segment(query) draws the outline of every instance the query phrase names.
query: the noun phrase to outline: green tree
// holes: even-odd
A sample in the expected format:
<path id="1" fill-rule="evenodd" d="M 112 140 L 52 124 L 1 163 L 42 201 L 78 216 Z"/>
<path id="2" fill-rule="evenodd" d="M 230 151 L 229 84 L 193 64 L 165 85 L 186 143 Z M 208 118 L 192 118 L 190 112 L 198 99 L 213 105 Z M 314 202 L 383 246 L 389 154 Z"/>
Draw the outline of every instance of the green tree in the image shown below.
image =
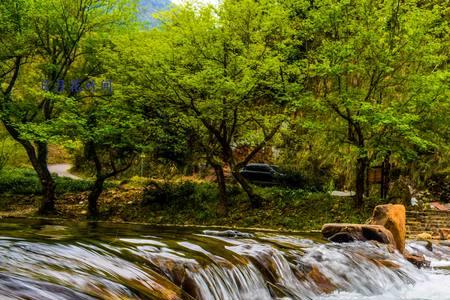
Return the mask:
<path id="1" fill-rule="evenodd" d="M 326 0 L 314 3 L 314 8 L 309 10 L 308 25 L 314 40 L 314 45 L 309 51 L 311 89 L 318 100 L 337 116 L 336 122 L 342 126 L 341 142 L 351 144 L 356 154 L 355 178 L 356 202 L 361 207 L 366 186 L 366 173 L 371 160 L 381 160 L 395 153 L 401 156 L 408 152 L 416 152 L 434 148 L 436 139 L 430 133 L 431 127 L 423 127 L 422 123 L 430 118 L 430 114 L 449 99 L 445 94 L 445 80 L 446 65 L 448 49 L 443 37 L 448 35 L 448 25 L 442 15 L 445 9 L 445 5 L 423 6 L 416 0 L 403 2 L 393 1 L 378 2 L 369 0 L 353 1 L 343 1 Z"/>
<path id="2" fill-rule="evenodd" d="M 290 102 L 292 93 L 296 90 L 289 79 L 291 71 L 283 57 L 289 33 L 285 20 L 285 12 L 281 6 L 270 1 L 259 1 L 225 1 L 216 8 L 208 6 L 198 8 L 188 5 L 177 7 L 162 17 L 162 27 L 153 31 L 154 42 L 150 44 L 151 54 L 146 64 L 146 85 L 162 103 L 172 106 L 188 118 L 191 128 L 197 132 L 198 140 L 209 162 L 215 168 L 221 193 L 222 207 L 227 206 L 223 173 L 224 166 L 228 166 L 235 178 L 248 195 L 253 207 L 261 206 L 261 198 L 254 193 L 252 186 L 239 173 L 240 168 L 249 162 L 277 133 L 285 120 L 285 107 Z M 234 150 L 241 145 L 249 145 L 253 148 L 245 158 L 239 160 Z"/>
<path id="3" fill-rule="evenodd" d="M 63 143 L 69 147 L 81 143 L 83 158 L 90 163 L 94 172 L 95 181 L 88 196 L 88 217 L 94 219 L 98 217 L 98 199 L 104 189 L 104 183 L 108 179 L 119 175 L 131 167 L 137 155 L 145 149 L 148 137 L 148 128 L 142 118 L 142 114 L 137 113 L 133 106 L 117 94 L 109 97 L 87 97 L 78 102 L 82 99 L 72 99 L 71 110 L 63 114 L 66 131 L 60 133 L 60 137 L 67 139 Z"/>
<path id="4" fill-rule="evenodd" d="M 54 210 L 55 192 L 55 183 L 47 167 L 48 143 L 53 139 L 57 129 L 52 123 L 64 109 L 63 105 L 64 99 L 77 93 L 78 86 L 83 84 L 98 71 L 96 66 L 90 70 L 86 70 L 82 77 L 76 78 L 75 76 L 78 65 L 89 53 L 80 49 L 96 50 L 93 48 L 81 47 L 93 37 L 110 34 L 112 29 L 117 28 L 117 24 L 121 24 L 130 16 L 129 12 L 132 6 L 130 1 L 108 0 L 101 1 L 67 0 L 35 1 L 8 1 L 1 7 L 8 12 L 4 16 L 13 19 L 10 28 L 5 28 L 5 40 L 13 42 L 7 49 L 16 54 L 13 60 L 15 66 L 9 78 L 10 83 L 3 93 L 2 106 L 2 120 L 9 134 L 25 148 L 31 163 L 37 174 L 43 187 L 43 199 L 39 205 L 39 213 L 47 213 Z M 12 47 L 18 42 L 20 46 L 15 52 Z M 40 90 L 42 82 L 46 91 Z M 69 79 L 76 81 L 69 84 Z"/>
<path id="5" fill-rule="evenodd" d="M 81 145 L 84 160 L 90 163 L 95 177 L 92 189 L 88 196 L 88 214 L 90 218 L 97 218 L 99 210 L 98 200 L 104 188 L 105 181 L 126 171 L 131 167 L 137 155 L 148 148 L 152 148 L 152 119 L 144 119 L 145 114 L 140 104 L 146 93 L 132 82 L 137 76 L 138 56 L 141 35 L 138 24 L 130 18 L 131 22 L 119 24 L 109 35 L 95 35 L 86 40 L 81 46 L 81 50 L 86 53 L 75 71 L 80 78 L 84 74 L 91 74 L 86 80 L 90 88 L 65 99 L 61 106 L 65 109 L 54 120 L 52 127 L 59 142 L 69 147 Z"/>

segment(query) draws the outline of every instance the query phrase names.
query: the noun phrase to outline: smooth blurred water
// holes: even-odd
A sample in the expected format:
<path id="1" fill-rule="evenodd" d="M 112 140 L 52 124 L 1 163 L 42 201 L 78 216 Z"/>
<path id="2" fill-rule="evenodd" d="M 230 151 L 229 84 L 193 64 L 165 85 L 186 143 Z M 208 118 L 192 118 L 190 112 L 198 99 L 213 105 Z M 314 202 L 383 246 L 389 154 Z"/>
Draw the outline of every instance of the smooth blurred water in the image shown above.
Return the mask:
<path id="1" fill-rule="evenodd" d="M 367 243 L 333 244 L 324 242 L 316 235 L 290 235 L 256 232 L 242 235 L 211 231 L 195 228 L 157 227 L 103 223 L 83 223 L 75 224 L 44 221 L 2 221 L 0 225 L 0 299 L 196 299 L 241 300 L 293 299 L 450 299 L 450 251 L 448 246 L 434 246 L 432 253 L 421 243 L 409 243 L 407 247 L 410 252 L 425 255 L 432 263 L 433 269 L 419 270 L 397 253 L 389 253 L 383 245 Z"/>

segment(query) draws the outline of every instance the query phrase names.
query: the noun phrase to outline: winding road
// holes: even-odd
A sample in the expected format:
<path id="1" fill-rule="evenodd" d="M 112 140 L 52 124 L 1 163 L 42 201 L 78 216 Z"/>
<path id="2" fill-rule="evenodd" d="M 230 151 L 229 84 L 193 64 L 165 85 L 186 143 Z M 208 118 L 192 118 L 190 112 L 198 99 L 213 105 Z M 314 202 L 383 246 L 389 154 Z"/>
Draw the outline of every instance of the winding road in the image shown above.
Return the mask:
<path id="1" fill-rule="evenodd" d="M 70 173 L 69 171 L 72 167 L 72 165 L 68 163 L 62 163 L 58 164 L 49 164 L 48 167 L 50 172 L 52 173 L 56 173 L 58 176 L 63 177 L 68 177 L 74 179 L 81 179 L 81 178 L 77 176 Z"/>

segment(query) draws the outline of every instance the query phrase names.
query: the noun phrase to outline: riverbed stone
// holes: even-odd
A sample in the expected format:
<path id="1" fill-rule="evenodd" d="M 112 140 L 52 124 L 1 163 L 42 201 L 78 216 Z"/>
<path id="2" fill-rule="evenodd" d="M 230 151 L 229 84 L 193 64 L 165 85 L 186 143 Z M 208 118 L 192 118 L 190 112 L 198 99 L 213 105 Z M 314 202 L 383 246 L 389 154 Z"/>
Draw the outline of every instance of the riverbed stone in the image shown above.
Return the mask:
<path id="1" fill-rule="evenodd" d="M 376 206 L 374 210 L 371 218 L 369 224 L 374 225 L 379 225 L 383 226 L 391 232 L 395 241 L 396 247 L 403 254 L 405 249 L 406 231 L 406 211 L 404 205 L 398 204 L 386 204 Z"/>
<path id="2" fill-rule="evenodd" d="M 440 240 L 445 240 L 449 239 L 450 233 L 450 228 L 440 228 L 439 231 Z"/>
<path id="3" fill-rule="evenodd" d="M 409 261 L 410 263 L 414 264 L 417 268 L 430 267 L 430 262 L 426 260 L 424 256 L 422 255 L 414 255 L 407 253 L 404 254 L 405 259 Z"/>
<path id="4" fill-rule="evenodd" d="M 319 289 L 324 293 L 331 293 L 337 289 L 337 286 L 320 271 L 319 268 L 314 265 L 313 265 L 310 272 L 308 274 L 309 278 L 312 279 Z"/>
<path id="5" fill-rule="evenodd" d="M 381 266 L 383 266 L 388 268 L 394 270 L 400 269 L 400 266 L 397 264 L 389 260 L 381 259 L 374 259 L 372 260 L 376 265 Z"/>
<path id="6" fill-rule="evenodd" d="M 424 232 L 419 234 L 416 237 L 417 240 L 424 241 L 428 241 L 433 239 L 433 236 L 429 233 Z"/>
<path id="7" fill-rule="evenodd" d="M 449 242 L 450 238 L 449 240 L 440 241 L 439 244 L 443 246 L 450 247 L 450 240 Z"/>
<path id="8" fill-rule="evenodd" d="M 338 243 L 358 241 L 368 241 L 370 240 L 380 242 L 380 243 L 393 245 L 395 248 L 396 244 L 391 232 L 384 227 L 380 225 L 356 224 L 334 223 L 330 223 L 328 224 L 324 224 L 322 228 L 322 235 L 329 240 Z"/>
<path id="9" fill-rule="evenodd" d="M 205 230 L 204 229 L 203 234 L 208 235 L 219 236 L 223 237 L 240 238 L 250 238 L 254 237 L 254 235 L 250 233 L 242 232 L 235 230 L 226 230 L 222 231 L 212 230 Z"/>

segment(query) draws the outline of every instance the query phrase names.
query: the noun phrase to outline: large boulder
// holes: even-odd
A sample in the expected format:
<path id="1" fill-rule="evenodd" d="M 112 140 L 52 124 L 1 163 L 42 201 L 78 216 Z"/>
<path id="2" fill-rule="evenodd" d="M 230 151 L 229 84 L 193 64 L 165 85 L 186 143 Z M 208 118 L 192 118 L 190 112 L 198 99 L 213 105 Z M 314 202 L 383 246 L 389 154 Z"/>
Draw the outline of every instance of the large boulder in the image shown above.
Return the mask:
<path id="1" fill-rule="evenodd" d="M 367 224 L 325 224 L 322 228 L 322 235 L 330 241 L 341 243 L 345 242 L 362 241 L 372 240 L 389 245 L 389 250 L 398 249 L 407 260 L 419 268 L 424 267 L 428 267 L 430 264 L 423 255 L 418 255 L 410 254 L 405 251 L 406 229 L 406 214 L 404 205 L 392 204 L 375 206 L 372 217 Z M 441 236 L 445 236 L 447 232 L 441 229 Z M 432 251 L 432 246 L 430 242 L 426 248 Z M 388 267 L 395 268 L 395 265 L 389 265 Z M 379 262 L 381 265 L 385 262 Z"/>
<path id="2" fill-rule="evenodd" d="M 398 204 L 387 204 L 385 205 L 379 205 L 375 207 L 374 211 L 369 224 L 374 225 L 379 225 L 383 226 L 391 232 L 395 241 L 396 248 L 403 254 L 405 249 L 406 231 L 406 211 L 404 205 Z"/>
<path id="3" fill-rule="evenodd" d="M 322 235 L 329 240 L 335 242 L 341 243 L 345 242 L 362 241 L 376 241 L 385 244 L 389 244 L 395 247 L 396 243 L 391 232 L 384 227 L 379 225 L 355 224 L 351 224 L 331 223 L 329 224 L 324 224 L 322 228 Z"/>

